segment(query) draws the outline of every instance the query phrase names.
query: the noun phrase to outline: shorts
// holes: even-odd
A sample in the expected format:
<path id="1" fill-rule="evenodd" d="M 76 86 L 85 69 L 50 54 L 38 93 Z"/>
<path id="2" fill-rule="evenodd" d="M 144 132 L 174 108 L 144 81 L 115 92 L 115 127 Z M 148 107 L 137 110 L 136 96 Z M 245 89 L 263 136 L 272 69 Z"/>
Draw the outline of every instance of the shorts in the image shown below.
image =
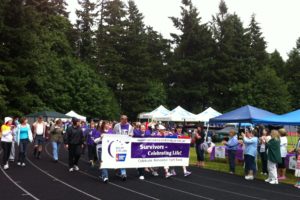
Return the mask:
<path id="1" fill-rule="evenodd" d="M 282 162 L 278 164 L 278 168 L 281 169 L 285 169 L 286 168 L 285 163 L 285 159 L 286 158 L 282 157 Z"/>
<path id="2" fill-rule="evenodd" d="M 300 169 L 296 169 L 295 172 L 295 177 L 300 177 Z"/>
<path id="3" fill-rule="evenodd" d="M 36 135 L 34 141 L 34 145 L 41 145 L 45 143 L 45 137 L 44 139 L 43 135 Z"/>

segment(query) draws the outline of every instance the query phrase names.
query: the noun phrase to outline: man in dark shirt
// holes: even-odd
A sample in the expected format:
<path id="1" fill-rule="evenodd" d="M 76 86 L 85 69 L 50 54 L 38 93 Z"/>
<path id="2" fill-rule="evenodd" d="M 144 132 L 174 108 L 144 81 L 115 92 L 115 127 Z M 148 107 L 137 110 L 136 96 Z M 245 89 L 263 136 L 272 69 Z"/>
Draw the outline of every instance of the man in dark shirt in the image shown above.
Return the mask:
<path id="1" fill-rule="evenodd" d="M 69 151 L 69 170 L 70 172 L 79 170 L 78 163 L 80 157 L 84 139 L 82 130 L 80 126 L 80 122 L 78 119 L 74 118 L 72 120 L 73 123 L 72 126 L 68 127 L 64 139 L 65 146 Z"/>

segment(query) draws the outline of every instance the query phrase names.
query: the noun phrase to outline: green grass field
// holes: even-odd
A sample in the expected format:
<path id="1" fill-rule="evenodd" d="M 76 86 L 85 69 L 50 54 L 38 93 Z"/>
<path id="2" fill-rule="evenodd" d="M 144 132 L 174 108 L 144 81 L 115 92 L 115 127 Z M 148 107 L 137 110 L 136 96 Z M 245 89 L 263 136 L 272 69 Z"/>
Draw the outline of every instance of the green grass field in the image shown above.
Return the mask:
<path id="1" fill-rule="evenodd" d="M 205 159 L 205 168 L 207 169 L 219 171 L 226 173 L 229 173 L 229 165 L 226 159 L 216 159 L 212 161 L 210 161 L 209 157 L 211 156 L 207 153 L 206 152 Z M 287 170 L 287 175 L 286 173 L 287 179 L 280 182 L 290 184 L 295 184 L 296 180 L 296 178 L 294 175 L 294 171 L 292 170 Z M 191 147 L 190 150 L 190 165 L 195 165 L 196 163 L 196 157 L 195 148 Z M 243 176 L 244 176 L 244 172 L 243 163 L 237 163 L 236 166 L 236 175 Z M 288 149 L 290 150 L 294 148 L 294 144 L 298 141 L 297 137 L 288 137 L 288 140 L 289 144 Z M 260 174 L 261 170 L 261 163 L 259 159 L 258 161 L 258 170 L 257 179 L 265 180 L 268 177 Z M 217 146 L 221 145 L 222 144 L 218 143 Z"/>

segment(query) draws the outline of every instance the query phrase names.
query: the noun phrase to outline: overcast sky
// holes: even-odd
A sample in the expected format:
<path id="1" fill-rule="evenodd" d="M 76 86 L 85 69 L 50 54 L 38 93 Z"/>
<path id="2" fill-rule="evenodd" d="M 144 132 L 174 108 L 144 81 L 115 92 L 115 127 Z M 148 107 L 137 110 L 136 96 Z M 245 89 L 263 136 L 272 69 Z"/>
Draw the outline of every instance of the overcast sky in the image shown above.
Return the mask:
<path id="1" fill-rule="evenodd" d="M 264 36 L 268 46 L 267 51 L 272 52 L 276 49 L 280 52 L 283 58 L 287 59 L 287 53 L 295 46 L 297 38 L 300 38 L 300 0 L 225 0 L 230 13 L 237 13 L 245 25 L 248 25 L 252 14 L 256 14 L 256 19 L 260 24 Z M 155 30 L 163 34 L 163 37 L 170 38 L 170 32 L 176 32 L 171 21 L 168 17 L 173 16 L 180 17 L 180 10 L 181 0 L 135 0 L 141 13 L 142 12 L 145 18 L 144 19 L 145 24 L 154 27 Z M 218 7 L 220 0 L 193 0 L 193 4 L 198 8 L 203 23 L 211 20 L 213 15 L 218 12 Z M 77 0 L 68 0 L 71 21 L 75 22 L 76 17 L 74 12 L 77 7 L 78 9 Z"/>

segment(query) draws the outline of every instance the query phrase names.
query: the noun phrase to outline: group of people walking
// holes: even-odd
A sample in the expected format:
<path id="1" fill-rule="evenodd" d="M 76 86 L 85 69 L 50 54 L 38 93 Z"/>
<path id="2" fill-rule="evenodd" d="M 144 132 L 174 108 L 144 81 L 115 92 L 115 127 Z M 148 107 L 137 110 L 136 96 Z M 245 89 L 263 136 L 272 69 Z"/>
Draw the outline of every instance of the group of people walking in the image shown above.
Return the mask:
<path id="1" fill-rule="evenodd" d="M 71 123 L 64 123 L 59 119 L 50 127 L 44 122 L 41 116 L 31 127 L 25 117 L 13 119 L 9 117 L 4 118 L 4 123 L 1 127 L 1 144 L 3 156 L 3 167 L 5 170 L 9 169 L 9 161 L 15 161 L 15 147 L 18 147 L 17 166 L 26 167 L 26 154 L 29 143 L 33 143 L 33 155 L 36 159 L 40 159 L 42 154 L 44 144 L 49 135 L 52 146 L 53 162 L 58 162 L 59 156 L 59 150 L 62 144 L 68 150 L 69 172 L 78 171 L 79 169 L 78 164 L 80 157 L 87 147 L 89 164 L 93 167 L 98 163 L 101 167 L 102 157 L 102 139 L 104 134 L 114 134 L 127 135 L 133 137 L 174 137 L 189 136 L 183 131 L 183 127 L 179 125 L 168 130 L 162 124 L 150 125 L 137 122 L 131 125 L 128 121 L 127 116 L 122 115 L 119 123 L 113 123 L 108 121 L 92 122 L 88 125 L 75 118 L 73 118 Z M 259 138 L 257 130 L 246 130 L 244 134 L 242 132 L 240 141 L 234 129 L 230 131 L 228 140 L 222 142 L 226 147 L 228 153 L 229 169 L 231 174 L 235 173 L 236 154 L 239 145 L 243 145 L 245 178 L 247 180 L 253 180 L 257 173 L 257 154 L 261 159 L 261 174 L 269 177 L 265 181 L 271 184 L 278 184 L 278 181 L 286 178 L 285 158 L 288 152 L 287 147 L 288 143 L 286 130 L 282 129 L 269 131 L 268 129 L 263 129 Z M 196 166 L 200 167 L 204 167 L 205 142 L 206 136 L 203 127 L 198 126 L 192 135 L 192 140 L 194 141 L 197 158 Z M 300 177 L 300 139 L 295 148 L 290 152 L 295 152 L 297 161 L 295 173 L 295 177 Z M 142 181 L 145 177 L 145 172 L 149 172 L 154 176 L 158 176 L 158 168 L 138 168 L 137 173 Z M 167 178 L 176 175 L 175 169 L 164 165 L 163 169 L 164 177 Z M 100 169 L 100 178 L 106 184 L 109 180 L 109 176 L 108 169 Z M 124 182 L 127 178 L 126 169 L 118 169 L 116 175 L 120 177 Z M 192 173 L 184 166 L 182 167 L 184 176 L 188 176 Z M 300 188 L 300 178 L 294 186 Z M 300 138 L 300 133 L 297 134 Z"/>

